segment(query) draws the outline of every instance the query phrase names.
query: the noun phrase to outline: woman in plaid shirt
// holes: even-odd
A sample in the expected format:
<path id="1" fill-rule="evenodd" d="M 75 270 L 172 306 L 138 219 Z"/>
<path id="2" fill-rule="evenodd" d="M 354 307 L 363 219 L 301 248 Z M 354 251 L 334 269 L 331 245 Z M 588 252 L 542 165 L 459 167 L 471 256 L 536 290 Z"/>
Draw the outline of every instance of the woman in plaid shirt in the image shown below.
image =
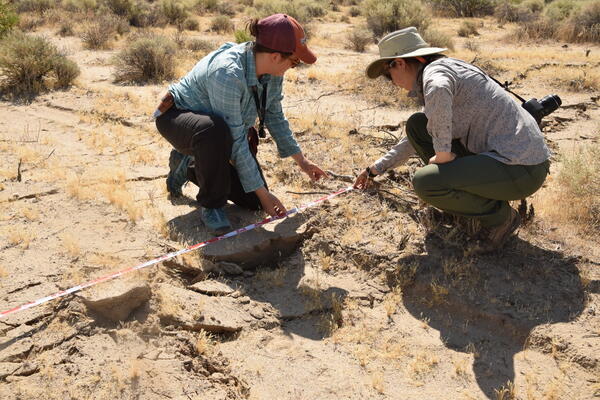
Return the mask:
<path id="1" fill-rule="evenodd" d="M 284 14 L 276 14 L 250 23 L 250 31 L 257 41 L 239 44 L 227 43 L 205 57 L 179 82 L 170 86 L 168 92 L 155 113 L 157 130 L 175 147 L 171 154 L 167 187 L 172 196 L 181 195 L 181 188 L 188 179 L 200 187 L 196 198 L 202 207 L 201 214 L 204 223 L 211 231 L 220 232 L 232 228 L 222 207 L 230 200 L 240 206 L 255 210 L 262 209 L 272 216 L 286 213 L 286 207 L 269 191 L 256 157 L 257 132 L 254 126 L 258 115 L 260 122 L 260 136 L 264 135 L 263 124 L 276 143 L 280 157 L 291 156 L 299 167 L 314 181 L 326 175 L 324 171 L 304 156 L 293 135 L 281 107 L 283 74 L 301 62 L 313 64 L 317 57 L 306 47 L 304 30 L 295 19 Z"/>

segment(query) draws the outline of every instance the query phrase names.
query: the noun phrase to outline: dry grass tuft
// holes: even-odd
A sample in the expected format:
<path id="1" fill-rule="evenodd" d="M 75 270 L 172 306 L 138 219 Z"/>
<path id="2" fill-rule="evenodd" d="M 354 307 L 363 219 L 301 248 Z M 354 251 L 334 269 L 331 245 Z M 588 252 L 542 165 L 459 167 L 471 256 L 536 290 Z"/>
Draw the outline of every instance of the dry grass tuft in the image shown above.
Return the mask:
<path id="1" fill-rule="evenodd" d="M 538 212 L 557 223 L 571 223 L 583 232 L 597 235 L 600 231 L 600 178 L 597 173 L 600 168 L 600 145 L 595 144 L 581 146 L 565 156 L 560 167 L 557 178 L 548 180 L 549 184 L 536 198 L 539 204 L 537 208 Z"/>
<path id="2" fill-rule="evenodd" d="M 280 268 L 273 269 L 263 268 L 258 271 L 256 277 L 261 281 L 269 285 L 280 287 L 284 285 L 287 272 L 285 268 L 280 267 Z"/>
<path id="3" fill-rule="evenodd" d="M 200 330 L 198 336 L 196 343 L 196 350 L 198 354 L 205 355 L 211 354 L 214 350 L 216 342 L 212 334 L 204 330 Z"/>
<path id="4" fill-rule="evenodd" d="M 66 251 L 70 256 L 74 258 L 79 256 L 81 253 L 81 249 L 78 240 L 70 234 L 66 233 L 61 236 L 63 246 Z"/>
<path id="5" fill-rule="evenodd" d="M 494 391 L 496 395 L 496 400 L 515 400 L 517 397 L 516 393 L 516 389 L 514 383 L 510 381 L 508 381 L 504 387 L 504 385 L 499 389 L 494 389 Z"/>
<path id="6" fill-rule="evenodd" d="M 12 226 L 8 228 L 7 237 L 9 245 L 14 246 L 20 246 L 25 249 L 29 248 L 31 241 L 35 239 L 35 234 L 31 230 L 26 227 L 22 226 Z"/>
<path id="7" fill-rule="evenodd" d="M 29 221 L 36 221 L 40 218 L 40 213 L 38 209 L 32 207 L 26 206 L 21 209 L 21 215 Z"/>

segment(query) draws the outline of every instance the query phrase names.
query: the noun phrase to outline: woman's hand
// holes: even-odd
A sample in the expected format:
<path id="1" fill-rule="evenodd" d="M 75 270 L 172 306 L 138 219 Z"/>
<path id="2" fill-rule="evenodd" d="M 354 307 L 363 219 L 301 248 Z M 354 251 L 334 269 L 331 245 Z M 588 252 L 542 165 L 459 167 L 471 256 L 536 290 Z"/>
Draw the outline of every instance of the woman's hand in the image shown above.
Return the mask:
<path id="1" fill-rule="evenodd" d="M 373 181 L 371 177 L 369 175 L 366 169 L 365 168 L 358 176 L 355 181 L 353 185 L 354 188 L 362 190 L 366 190 L 367 189 L 372 185 Z M 369 169 L 375 174 L 379 174 L 379 173 L 374 166 L 370 166 Z"/>
<path id="2" fill-rule="evenodd" d="M 437 152 L 434 156 L 430 158 L 429 163 L 430 164 L 442 164 L 447 163 L 452 161 L 456 158 L 456 154 L 455 154 L 451 152 Z"/>
<path id="3" fill-rule="evenodd" d="M 317 181 L 323 177 L 328 178 L 328 174 L 324 171 L 318 166 L 311 161 L 306 158 L 300 153 L 296 155 L 292 156 L 302 171 L 306 173 L 312 181 Z"/>
<path id="4" fill-rule="evenodd" d="M 278 198 L 270 192 L 263 186 L 257 190 L 255 192 L 261 203 L 263 210 L 271 216 L 283 216 L 287 211 L 286 209 Z"/>

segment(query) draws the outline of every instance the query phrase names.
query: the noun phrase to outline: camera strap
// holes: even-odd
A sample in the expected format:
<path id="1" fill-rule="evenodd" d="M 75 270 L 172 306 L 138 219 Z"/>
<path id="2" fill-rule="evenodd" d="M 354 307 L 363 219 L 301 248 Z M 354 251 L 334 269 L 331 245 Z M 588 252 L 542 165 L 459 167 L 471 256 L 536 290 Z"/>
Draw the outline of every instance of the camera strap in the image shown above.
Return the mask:
<path id="1" fill-rule="evenodd" d="M 267 82 L 263 86 L 263 92 L 261 98 L 259 99 L 258 91 L 257 86 L 251 86 L 252 91 L 259 119 L 259 125 L 258 134 L 260 138 L 265 138 L 266 136 L 264 128 L 264 123 L 266 112 L 267 88 Z"/>

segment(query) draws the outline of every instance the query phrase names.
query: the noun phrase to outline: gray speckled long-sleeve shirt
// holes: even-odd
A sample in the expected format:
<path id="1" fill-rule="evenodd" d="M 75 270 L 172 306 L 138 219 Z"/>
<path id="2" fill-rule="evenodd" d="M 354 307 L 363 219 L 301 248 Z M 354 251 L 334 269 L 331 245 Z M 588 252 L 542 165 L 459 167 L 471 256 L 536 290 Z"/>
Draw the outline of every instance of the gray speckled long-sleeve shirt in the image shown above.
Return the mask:
<path id="1" fill-rule="evenodd" d="M 457 139 L 472 153 L 487 155 L 503 163 L 513 165 L 536 165 L 550 158 L 551 153 L 546 145 L 542 134 L 534 118 L 513 99 L 511 95 L 479 69 L 465 62 L 450 58 L 441 58 L 431 63 L 423 69 L 422 82 L 415 82 L 414 91 L 419 99 L 424 102 L 424 112 L 428 119 L 427 129 L 433 139 L 434 151 L 439 152 L 451 152 L 451 140 Z M 382 157 L 375 162 L 375 167 L 381 172 L 404 163 L 415 151 L 405 136 Z"/>

